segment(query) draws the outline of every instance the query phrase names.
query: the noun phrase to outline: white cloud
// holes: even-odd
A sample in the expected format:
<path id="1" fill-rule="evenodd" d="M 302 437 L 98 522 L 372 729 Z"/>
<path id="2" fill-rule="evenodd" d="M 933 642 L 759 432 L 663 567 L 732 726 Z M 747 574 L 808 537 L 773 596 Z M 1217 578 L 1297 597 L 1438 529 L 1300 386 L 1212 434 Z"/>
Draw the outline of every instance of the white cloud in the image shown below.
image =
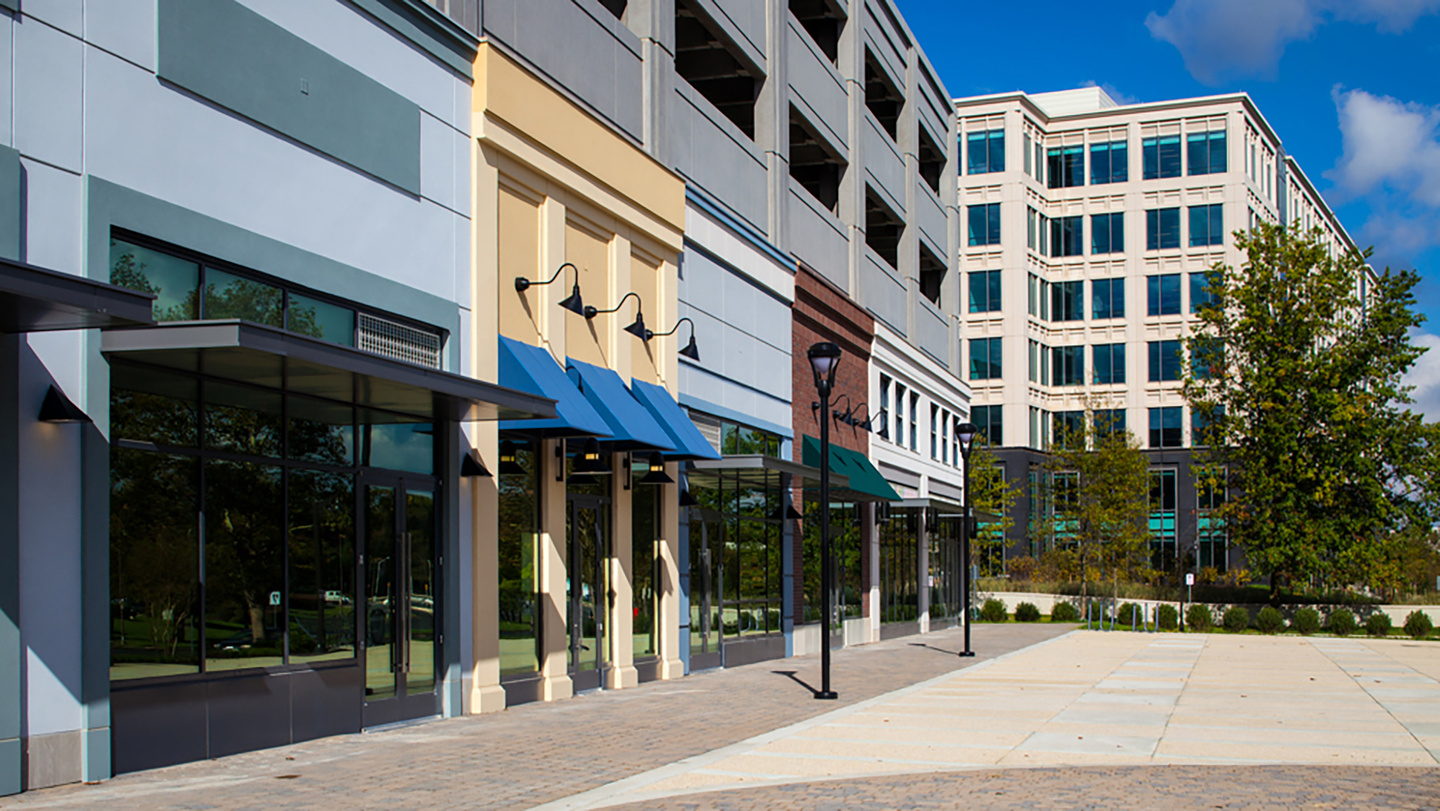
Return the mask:
<path id="1" fill-rule="evenodd" d="M 1079 84 L 1078 87 L 1099 87 L 1119 105 L 1128 105 L 1136 103 L 1138 99 L 1119 90 L 1113 85 L 1109 83 L 1097 83 L 1096 81 L 1087 79 Z"/>
<path id="2" fill-rule="evenodd" d="M 1343 143 L 1343 154 L 1336 166 L 1324 175 L 1336 183 L 1340 191 L 1353 196 L 1363 196 L 1385 188 L 1404 193 L 1420 204 L 1430 207 L 1440 207 L 1440 108 L 1401 102 L 1390 97 L 1376 96 L 1361 90 L 1341 91 L 1338 87 L 1334 93 Z"/>
<path id="3" fill-rule="evenodd" d="M 1440 0 L 1251 0 L 1176 0 L 1166 14 L 1150 13 L 1145 20 L 1153 38 L 1173 44 L 1180 52 L 1191 75 L 1207 84 L 1216 84 L 1228 77 L 1256 75 L 1274 77 L 1283 51 L 1290 42 L 1305 39 L 1332 18 L 1377 26 L 1384 33 L 1402 33 L 1420 17 L 1440 11 Z"/>
<path id="4" fill-rule="evenodd" d="M 1404 384 L 1415 387 L 1412 396 L 1415 402 L 1410 408 L 1414 412 L 1424 414 L 1427 422 L 1440 421 L 1440 336 L 1428 333 L 1416 332 L 1411 335 L 1413 345 L 1428 349 L 1404 377 Z"/>

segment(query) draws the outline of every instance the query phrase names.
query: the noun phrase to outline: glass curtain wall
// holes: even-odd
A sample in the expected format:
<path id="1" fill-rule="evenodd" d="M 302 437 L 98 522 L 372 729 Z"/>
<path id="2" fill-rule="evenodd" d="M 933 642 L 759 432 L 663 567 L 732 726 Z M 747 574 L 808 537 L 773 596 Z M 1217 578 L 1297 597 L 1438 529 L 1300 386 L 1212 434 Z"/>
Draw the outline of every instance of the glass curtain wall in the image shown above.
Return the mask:
<path id="1" fill-rule="evenodd" d="M 633 617 L 632 634 L 633 654 L 636 659 L 656 656 L 656 638 L 657 594 L 655 586 L 658 580 L 656 547 L 659 534 L 659 517 L 661 485 L 638 483 L 638 477 L 632 488 L 632 595 Z"/>
<path id="2" fill-rule="evenodd" d="M 503 442 L 497 481 L 499 490 L 498 513 L 498 556 L 500 667 L 501 677 L 538 671 L 540 656 L 539 644 L 538 589 L 536 561 L 540 511 L 537 446 L 534 442 L 519 443 Z"/>
<path id="3" fill-rule="evenodd" d="M 961 535 L 963 518 L 959 515 L 940 515 L 934 522 L 929 533 L 929 561 L 930 617 L 932 621 L 957 618 L 963 609 L 962 576 L 963 578 Z"/>
<path id="4" fill-rule="evenodd" d="M 858 504 L 838 502 L 831 505 L 830 524 L 832 552 L 835 569 L 832 580 L 836 590 L 834 603 L 839 617 L 843 620 L 863 616 L 864 570 L 866 563 L 862 551 L 860 518 L 861 512 Z M 823 611 L 821 584 L 820 504 L 808 499 L 805 503 L 802 547 L 803 573 L 801 621 L 807 623 L 820 621 Z"/>
<path id="5" fill-rule="evenodd" d="M 1169 570 L 1176 564 L 1177 554 L 1176 504 L 1177 498 L 1177 471 L 1172 468 L 1150 470 L 1149 525 L 1153 565 L 1159 571 Z"/>
<path id="6" fill-rule="evenodd" d="M 881 613 L 881 622 L 912 622 L 918 620 L 919 534 L 921 515 L 920 508 L 901 508 L 893 511 L 888 521 L 879 525 L 879 574 Z"/>
<path id="7" fill-rule="evenodd" d="M 358 602 L 363 599 L 356 556 L 357 477 L 363 460 L 376 467 L 431 476 L 434 470 L 434 424 L 413 422 L 366 423 L 378 416 L 342 404 L 175 373 L 116 360 L 112 362 L 110 543 L 112 681 L 324 662 L 355 662 Z"/>
<path id="8" fill-rule="evenodd" d="M 714 588 L 709 626 L 727 638 L 772 634 L 781 632 L 782 592 L 781 522 L 775 510 L 780 504 L 780 474 L 768 471 L 762 474 L 726 472 L 717 476 L 716 486 L 692 486 L 691 492 L 697 500 L 700 514 L 714 516 L 712 531 L 701 532 L 708 549 L 698 549 L 695 529 L 691 531 L 692 615 L 698 602 L 692 594 L 706 582 Z M 692 617 L 692 628 L 700 627 L 697 617 Z"/>

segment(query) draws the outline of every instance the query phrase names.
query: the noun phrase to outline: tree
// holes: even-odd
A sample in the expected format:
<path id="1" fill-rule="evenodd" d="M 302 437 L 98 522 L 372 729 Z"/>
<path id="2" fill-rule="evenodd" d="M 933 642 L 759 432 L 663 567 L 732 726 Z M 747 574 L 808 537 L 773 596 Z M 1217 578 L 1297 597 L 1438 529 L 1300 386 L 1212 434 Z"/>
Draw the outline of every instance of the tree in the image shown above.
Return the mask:
<path id="1" fill-rule="evenodd" d="M 1381 535 L 1410 526 L 1429 526 L 1435 516 L 1435 450 L 1438 431 L 1404 406 L 1412 402 L 1400 379 L 1425 350 L 1412 345 L 1407 334 L 1424 319 L 1413 311 L 1418 274 L 1409 270 L 1374 272 L 1365 262 L 1370 253 L 1331 249 L 1316 231 L 1301 233 L 1263 222 L 1249 232 L 1237 232 L 1236 245 L 1248 258 L 1240 270 L 1219 263 L 1209 275 L 1210 303 L 1200 309 L 1197 330 L 1185 340 L 1188 355 L 1183 389 L 1202 432 L 1195 444 L 1207 446 L 1208 462 L 1228 467 L 1234 490 L 1220 514 L 1253 568 L 1270 577 L 1274 596 L 1283 579 L 1362 583 L 1385 559 Z"/>
<path id="2" fill-rule="evenodd" d="M 1083 596 L 1088 595 L 1088 582 L 1092 575 L 1112 581 L 1117 600 L 1119 580 L 1130 577 L 1143 563 L 1149 538 L 1148 525 L 1149 466 L 1136 438 L 1126 429 L 1106 423 L 1096 424 L 1096 411 L 1088 408 L 1082 421 L 1058 431 L 1047 465 L 1052 481 L 1053 514 L 1047 519 L 1047 531 L 1054 536 L 1057 545 L 1069 546 L 1078 560 Z"/>
<path id="3" fill-rule="evenodd" d="M 1011 511 L 1016 495 L 1016 488 L 1006 480 L 1004 467 L 984 444 L 977 443 L 970 457 L 969 485 L 971 489 L 972 506 L 976 512 L 998 516 L 999 520 L 980 523 L 975 540 L 975 555 L 991 576 L 996 573 L 994 563 L 999 560 L 1006 541 L 1006 535 L 1013 522 Z"/>

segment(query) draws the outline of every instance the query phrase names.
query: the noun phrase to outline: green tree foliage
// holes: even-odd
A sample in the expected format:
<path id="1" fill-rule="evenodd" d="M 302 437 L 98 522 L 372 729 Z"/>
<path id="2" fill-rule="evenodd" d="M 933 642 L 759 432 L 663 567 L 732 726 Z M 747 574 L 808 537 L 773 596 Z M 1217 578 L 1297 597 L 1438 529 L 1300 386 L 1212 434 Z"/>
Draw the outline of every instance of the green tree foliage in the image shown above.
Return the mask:
<path id="1" fill-rule="evenodd" d="M 1390 635 L 1392 628 L 1392 621 L 1389 615 L 1383 611 L 1377 610 L 1366 619 L 1365 626 L 1368 636 L 1379 638 L 1384 638 Z"/>
<path id="2" fill-rule="evenodd" d="M 1243 632 L 1249 627 L 1251 620 L 1248 610 L 1242 606 L 1235 605 L 1226 609 L 1222 616 L 1222 623 L 1226 630 L 1233 633 Z"/>
<path id="3" fill-rule="evenodd" d="M 1079 613 L 1075 605 L 1069 602 L 1058 601 L 1052 606 L 1051 619 L 1053 623 L 1066 623 L 1077 622 L 1079 619 Z"/>
<path id="4" fill-rule="evenodd" d="M 1198 632 L 1206 632 L 1212 629 L 1214 625 L 1214 618 L 1212 610 L 1207 604 L 1192 603 L 1186 610 L 1186 625 L 1190 630 Z"/>
<path id="5" fill-rule="evenodd" d="M 1409 526 L 1430 526 L 1436 514 L 1436 446 L 1440 431 L 1404 407 L 1412 401 L 1400 380 L 1424 350 L 1411 344 L 1407 333 L 1423 320 L 1414 310 L 1417 273 L 1405 270 L 1375 274 L 1366 264 L 1367 253 L 1333 253 L 1316 232 L 1298 233 L 1261 222 L 1249 233 L 1237 233 L 1237 245 L 1248 257 L 1242 269 L 1217 264 L 1210 276 L 1211 304 L 1201 309 L 1199 327 L 1189 339 L 1184 392 L 1200 424 L 1207 426 L 1195 444 L 1208 446 L 1211 461 L 1230 469 L 1232 496 L 1220 512 L 1234 540 L 1245 549 L 1250 566 L 1269 576 L 1274 590 L 1282 579 L 1358 583 L 1385 575 L 1387 553 L 1377 538 Z"/>
<path id="6" fill-rule="evenodd" d="M 988 448 L 978 443 L 970 455 L 969 485 L 971 489 L 971 503 L 974 511 L 1000 517 L 998 521 L 984 521 L 979 523 L 972 550 L 983 572 L 989 577 L 1001 573 L 1006 534 L 1013 524 L 1011 512 L 1016 496 L 1016 488 L 1007 481 L 1004 474 L 1005 468 Z"/>
<path id="7" fill-rule="evenodd" d="M 1094 577 L 1112 582 L 1117 600 L 1119 581 L 1131 579 L 1145 563 L 1145 552 L 1148 541 L 1148 502 L 1149 484 L 1148 463 L 1130 431 L 1095 432 L 1093 411 L 1088 411 L 1078 430 L 1064 430 L 1057 439 L 1047 464 L 1053 479 L 1053 515 L 1047 519 L 1046 533 L 1055 539 L 1056 546 L 1071 551 L 1077 560 L 1083 596 L 1088 596 L 1088 581 Z"/>
<path id="8" fill-rule="evenodd" d="M 1179 614 L 1178 609 L 1173 605 L 1167 604 L 1163 604 L 1158 607 L 1156 616 L 1157 624 L 1161 630 L 1176 630 L 1179 626 Z"/>
<path id="9" fill-rule="evenodd" d="M 1341 637 L 1345 637 L 1356 631 L 1358 627 L 1358 623 L 1354 613 L 1347 609 L 1337 608 L 1332 611 L 1328 618 L 1328 627 L 1331 633 Z"/>

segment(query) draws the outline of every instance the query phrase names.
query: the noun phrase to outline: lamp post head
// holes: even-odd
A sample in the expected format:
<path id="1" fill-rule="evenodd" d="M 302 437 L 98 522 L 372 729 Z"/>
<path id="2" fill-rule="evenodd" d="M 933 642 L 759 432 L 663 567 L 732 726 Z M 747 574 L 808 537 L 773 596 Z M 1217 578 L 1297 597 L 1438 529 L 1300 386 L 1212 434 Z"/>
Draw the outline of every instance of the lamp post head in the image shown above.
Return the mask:
<path id="1" fill-rule="evenodd" d="M 975 438 L 979 432 L 979 428 L 972 423 L 966 422 L 958 426 L 956 430 L 956 435 L 961 445 L 961 449 L 963 454 L 968 457 L 970 452 Z"/>
<path id="2" fill-rule="evenodd" d="M 832 342 L 821 342 L 813 345 L 809 348 L 807 355 L 813 371 L 816 388 L 824 397 L 832 390 L 836 369 L 843 353 L 840 347 Z"/>

